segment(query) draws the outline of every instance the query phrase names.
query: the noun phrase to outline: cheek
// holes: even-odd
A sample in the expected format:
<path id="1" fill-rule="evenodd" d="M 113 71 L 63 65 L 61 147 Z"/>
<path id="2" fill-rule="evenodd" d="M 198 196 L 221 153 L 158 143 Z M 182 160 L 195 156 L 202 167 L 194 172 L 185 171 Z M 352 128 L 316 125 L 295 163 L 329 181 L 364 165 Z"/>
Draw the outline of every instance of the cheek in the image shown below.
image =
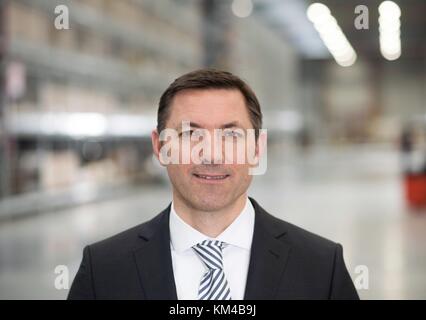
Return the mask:
<path id="1" fill-rule="evenodd" d="M 249 174 L 249 170 L 250 166 L 246 164 L 241 164 L 237 165 L 233 165 L 233 174 L 237 179 L 239 181 L 243 181 L 250 180 L 251 176 Z"/>
<path id="2" fill-rule="evenodd" d="M 171 180 L 178 182 L 182 182 L 190 179 L 190 171 L 188 166 L 182 165 L 168 165 L 167 167 L 167 171 L 169 176 Z"/>

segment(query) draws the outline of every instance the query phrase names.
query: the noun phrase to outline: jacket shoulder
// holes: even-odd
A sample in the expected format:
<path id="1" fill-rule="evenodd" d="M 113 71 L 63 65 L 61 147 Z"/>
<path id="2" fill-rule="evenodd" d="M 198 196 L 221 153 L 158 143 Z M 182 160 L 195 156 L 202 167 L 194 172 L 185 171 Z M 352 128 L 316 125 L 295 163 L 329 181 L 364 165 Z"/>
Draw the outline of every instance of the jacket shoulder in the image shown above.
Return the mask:
<path id="1" fill-rule="evenodd" d="M 160 225 L 168 215 L 167 209 L 166 209 L 155 216 L 151 219 L 145 222 L 133 227 L 107 238 L 89 245 L 91 251 L 101 252 L 108 253 L 128 251 L 134 250 L 138 248 L 144 241 L 144 235 L 153 235 Z"/>
<path id="2" fill-rule="evenodd" d="M 262 225 L 275 235 L 280 235 L 279 239 L 301 250 L 306 250 L 310 252 L 317 252 L 315 253 L 335 251 L 338 244 L 335 242 L 325 238 L 305 229 L 283 220 L 265 211 L 255 200 L 253 203 L 257 213 L 257 217 Z"/>
<path id="3" fill-rule="evenodd" d="M 300 227 L 293 224 L 280 219 L 276 218 L 279 222 L 279 223 L 283 224 L 288 231 L 287 237 L 288 241 L 297 246 L 302 246 L 308 249 L 336 250 L 337 243 L 331 240 Z"/>

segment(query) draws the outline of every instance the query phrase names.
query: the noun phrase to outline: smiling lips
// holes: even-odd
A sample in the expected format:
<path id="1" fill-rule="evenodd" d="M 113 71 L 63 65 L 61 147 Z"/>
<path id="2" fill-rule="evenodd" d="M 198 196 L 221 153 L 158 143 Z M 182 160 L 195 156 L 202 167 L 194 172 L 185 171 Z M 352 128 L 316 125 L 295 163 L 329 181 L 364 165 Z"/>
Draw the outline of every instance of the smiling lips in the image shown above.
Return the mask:
<path id="1" fill-rule="evenodd" d="M 207 181 L 219 181 L 224 180 L 229 177 L 229 174 L 220 174 L 222 175 L 214 174 L 210 174 L 194 173 L 193 175 L 199 179 L 201 179 Z"/>

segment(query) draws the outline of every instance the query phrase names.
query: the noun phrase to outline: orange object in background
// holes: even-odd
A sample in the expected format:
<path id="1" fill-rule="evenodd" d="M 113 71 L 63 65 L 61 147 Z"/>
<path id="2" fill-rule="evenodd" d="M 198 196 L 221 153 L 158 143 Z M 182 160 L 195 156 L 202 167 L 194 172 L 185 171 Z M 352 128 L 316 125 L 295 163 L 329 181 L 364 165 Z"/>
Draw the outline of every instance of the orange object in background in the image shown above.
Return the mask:
<path id="1" fill-rule="evenodd" d="M 405 176 L 405 190 L 406 200 L 409 206 L 413 208 L 426 208 L 426 174 L 409 174 Z"/>

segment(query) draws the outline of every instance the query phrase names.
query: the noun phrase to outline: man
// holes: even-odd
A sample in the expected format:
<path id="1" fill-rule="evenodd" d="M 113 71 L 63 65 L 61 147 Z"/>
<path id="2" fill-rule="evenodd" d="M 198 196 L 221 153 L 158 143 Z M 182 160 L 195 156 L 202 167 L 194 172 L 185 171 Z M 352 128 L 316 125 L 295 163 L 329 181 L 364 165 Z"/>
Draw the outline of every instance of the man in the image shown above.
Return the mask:
<path id="1" fill-rule="evenodd" d="M 248 161 L 238 162 L 226 153 L 226 143 L 221 145 L 221 137 L 231 138 L 231 151 L 239 152 L 235 147 L 238 141 L 249 140 L 242 133 L 255 130 L 254 152 L 257 160 L 261 158 L 261 144 L 266 137 L 259 133 L 262 125 L 262 114 L 258 100 L 248 85 L 232 73 L 211 69 L 203 69 L 186 74 L 175 80 L 162 95 L 159 104 L 157 129 L 152 132 L 153 152 L 166 168 L 173 190 L 172 201 L 167 208 L 151 220 L 115 236 L 85 248 L 81 265 L 69 293 L 69 299 L 216 299 L 220 300 L 257 299 L 359 299 L 345 265 L 341 245 L 329 241 L 270 215 L 253 199 L 247 197 L 247 191 L 252 179 L 250 172 L 254 165 Z M 189 162 L 184 161 L 184 140 L 190 138 L 189 150 L 192 156 Z M 198 135 L 208 148 L 197 149 L 193 137 L 200 129 L 202 134 Z M 207 137 L 212 134 L 220 138 L 213 143 Z M 177 157 L 167 157 L 177 152 Z M 178 144 L 170 144 L 174 138 Z"/>

